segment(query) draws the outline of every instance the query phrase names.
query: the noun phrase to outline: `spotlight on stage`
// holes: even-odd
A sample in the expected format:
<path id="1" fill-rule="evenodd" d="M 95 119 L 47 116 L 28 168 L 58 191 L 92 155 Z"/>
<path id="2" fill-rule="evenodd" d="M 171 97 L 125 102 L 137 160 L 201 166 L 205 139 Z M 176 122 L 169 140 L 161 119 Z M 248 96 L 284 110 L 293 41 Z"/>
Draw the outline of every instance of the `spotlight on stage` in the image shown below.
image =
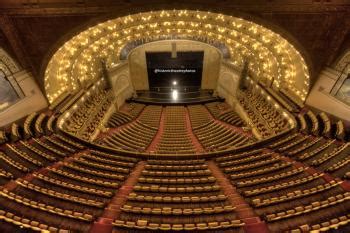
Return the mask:
<path id="1" fill-rule="evenodd" d="M 172 90 L 172 98 L 173 100 L 177 100 L 178 98 L 178 91 L 176 90 Z"/>

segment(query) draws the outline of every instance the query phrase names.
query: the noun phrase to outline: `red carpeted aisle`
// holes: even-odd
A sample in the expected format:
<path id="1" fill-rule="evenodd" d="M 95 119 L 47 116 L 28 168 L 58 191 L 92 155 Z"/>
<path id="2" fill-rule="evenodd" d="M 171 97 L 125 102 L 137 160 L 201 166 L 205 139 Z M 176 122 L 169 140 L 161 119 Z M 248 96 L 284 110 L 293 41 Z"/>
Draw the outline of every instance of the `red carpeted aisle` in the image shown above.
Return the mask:
<path id="1" fill-rule="evenodd" d="M 235 211 L 237 214 L 239 219 L 245 223 L 244 230 L 247 233 L 267 233 L 268 231 L 266 224 L 261 220 L 259 216 L 255 214 L 253 210 L 241 195 L 237 191 L 236 189 L 230 182 L 214 161 L 208 161 L 207 163 L 209 168 L 223 190 L 224 194 L 227 196 L 233 207 L 235 207 Z"/>
<path id="2" fill-rule="evenodd" d="M 137 183 L 137 181 L 145 167 L 146 163 L 145 161 L 140 161 L 136 166 L 133 171 L 123 185 L 119 188 L 109 204 L 105 209 L 102 215 L 92 226 L 89 232 L 92 233 L 111 233 L 113 228 L 112 222 L 119 217 L 121 210 L 120 208 L 124 205 L 130 192 L 133 190 L 133 186 Z"/>

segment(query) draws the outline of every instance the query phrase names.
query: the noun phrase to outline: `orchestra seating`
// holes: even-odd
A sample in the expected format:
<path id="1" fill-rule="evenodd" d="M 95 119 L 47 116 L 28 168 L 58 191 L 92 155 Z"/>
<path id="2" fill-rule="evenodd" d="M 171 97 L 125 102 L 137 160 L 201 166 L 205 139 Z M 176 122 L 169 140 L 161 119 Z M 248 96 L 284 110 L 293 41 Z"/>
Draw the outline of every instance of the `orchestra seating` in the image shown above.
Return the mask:
<path id="1" fill-rule="evenodd" d="M 242 145 L 249 144 L 251 140 L 250 138 L 245 136 L 240 133 L 230 129 L 216 120 L 211 119 L 208 112 L 203 105 L 198 105 L 194 106 L 188 106 L 191 121 L 193 125 L 193 133 L 197 136 L 198 140 L 203 146 L 207 151 L 223 150 L 225 149 L 242 146 Z"/>
<path id="2" fill-rule="evenodd" d="M 185 107 L 181 106 L 166 106 L 163 111 L 165 115 L 164 122 L 164 129 L 160 141 L 157 145 L 156 151 L 160 154 L 173 154 L 174 152 L 177 154 L 187 154 L 196 153 L 190 137 L 187 132 L 187 129 L 185 115 L 186 111 Z"/>
<path id="3" fill-rule="evenodd" d="M 223 102 L 213 102 L 205 104 L 205 105 L 212 115 L 217 119 L 232 125 L 241 127 L 245 126 L 245 122 L 240 118 L 238 114 L 233 111 L 233 110 L 227 103 Z"/>
<path id="4" fill-rule="evenodd" d="M 102 144 L 114 148 L 120 148 L 125 150 L 140 151 L 145 151 L 151 142 L 152 142 L 153 138 L 157 132 L 161 114 L 162 108 L 161 106 L 151 105 L 146 106 L 137 120 L 125 125 L 125 127 L 103 139 Z"/>
<path id="5" fill-rule="evenodd" d="M 299 157 L 304 157 L 317 151 L 323 155 L 322 158 L 326 159 L 328 154 L 325 150 L 330 151 L 331 154 L 339 153 L 335 156 L 333 163 L 349 155 L 346 144 L 336 145 L 334 140 L 330 140 L 323 137 L 315 138 L 310 135 L 306 135 L 298 133 L 294 133 L 262 148 L 249 150 L 242 153 L 238 153 L 220 157 L 216 159 L 223 171 L 229 176 L 233 183 L 248 203 L 253 207 L 255 212 L 265 220 L 271 232 L 287 231 L 300 232 L 323 229 L 331 226 L 330 222 L 337 226 L 340 226 L 348 221 L 346 213 L 350 208 L 349 198 L 350 194 L 348 189 L 344 189 L 342 185 L 346 182 L 339 179 L 330 179 L 323 173 L 329 171 L 327 166 L 312 166 L 312 170 L 308 165 L 318 165 L 315 161 L 322 162 L 314 158 L 310 160 L 314 162 L 301 164 L 297 162 Z M 327 145 L 326 149 L 319 149 L 323 145 Z M 332 150 L 327 148 L 331 146 L 335 148 Z M 343 174 L 338 177 L 341 178 Z"/>
<path id="6" fill-rule="evenodd" d="M 112 114 L 107 123 L 107 127 L 111 128 L 115 128 L 128 123 L 135 119 L 137 117 L 138 117 L 141 112 L 145 106 L 146 105 L 135 103 L 129 103 L 124 106 L 127 110 L 128 111 L 116 111 L 116 112 Z"/>
<path id="7" fill-rule="evenodd" d="M 350 144 L 345 123 L 331 118 L 325 113 L 313 111 L 305 108 L 301 111 L 294 105 L 291 112 L 296 122 L 294 129 L 286 119 L 281 108 L 276 109 L 270 101 L 259 92 L 249 89 L 238 99 L 253 123 L 266 139 L 256 141 L 239 130 L 244 124 L 227 104 L 218 102 L 204 104 L 167 106 L 128 103 L 120 110 L 127 116 L 124 121 L 116 117 L 122 124 L 110 129 L 98 144 L 87 140 L 97 128 L 113 100 L 108 90 L 98 89 L 93 93 L 76 107 L 69 108 L 61 114 L 55 111 L 34 113 L 0 130 L 0 232 L 7 232 L 121 232 L 159 232 L 163 231 L 194 232 L 291 232 L 295 233 L 310 232 L 350 232 Z M 206 150 L 198 153 L 195 148 L 193 136 Z M 156 139 L 155 152 L 147 153 L 147 149 Z"/>
<path id="8" fill-rule="evenodd" d="M 222 232 L 226 230 L 230 232 L 238 232 L 244 223 L 238 219 L 235 210 L 226 197 L 205 163 L 204 159 L 196 160 L 148 160 L 147 164 L 132 191 L 127 197 L 126 203 L 121 208 L 121 214 L 112 224 L 118 229 L 143 230 L 147 229 L 152 230 L 186 231 L 190 230 L 194 231 L 199 230 L 214 230 Z"/>

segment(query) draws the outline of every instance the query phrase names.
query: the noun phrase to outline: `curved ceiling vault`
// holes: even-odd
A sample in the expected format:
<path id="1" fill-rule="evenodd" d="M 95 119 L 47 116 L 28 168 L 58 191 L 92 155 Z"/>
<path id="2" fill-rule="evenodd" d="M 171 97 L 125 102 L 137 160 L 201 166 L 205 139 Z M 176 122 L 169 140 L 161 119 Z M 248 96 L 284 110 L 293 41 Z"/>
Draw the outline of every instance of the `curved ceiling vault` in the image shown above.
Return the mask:
<path id="1" fill-rule="evenodd" d="M 253 22 L 240 18 L 216 13 L 184 10 L 167 10 L 135 14 L 110 20 L 91 27 L 81 32 L 69 40 L 54 53 L 49 62 L 45 71 L 45 89 L 48 100 L 52 103 L 60 94 L 67 90 L 74 90 L 78 88 L 78 80 L 83 83 L 89 80 L 94 80 L 99 77 L 101 66 L 101 59 L 107 61 L 107 65 L 118 62 L 121 50 L 129 41 L 161 35 L 179 35 L 183 38 L 205 37 L 225 44 L 230 50 L 230 61 L 238 66 L 242 66 L 245 60 L 249 60 L 250 71 L 263 82 L 272 83 L 277 88 L 282 88 L 287 90 L 296 97 L 304 101 L 309 90 L 309 70 L 302 56 L 295 47 L 279 34 Z"/>

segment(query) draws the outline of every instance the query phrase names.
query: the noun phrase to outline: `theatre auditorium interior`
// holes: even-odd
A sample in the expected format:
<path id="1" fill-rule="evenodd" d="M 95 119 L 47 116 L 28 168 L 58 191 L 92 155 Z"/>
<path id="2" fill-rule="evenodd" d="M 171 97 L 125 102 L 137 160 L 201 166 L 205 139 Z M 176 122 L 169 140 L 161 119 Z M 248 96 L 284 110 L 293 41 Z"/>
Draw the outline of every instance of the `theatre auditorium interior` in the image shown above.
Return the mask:
<path id="1" fill-rule="evenodd" d="M 194 232 L 281 233 L 328 232 L 350 233 L 350 0 L 185 0 L 174 1 L 150 0 L 0 0 L 0 233 L 54 232 L 63 233 Z"/>

